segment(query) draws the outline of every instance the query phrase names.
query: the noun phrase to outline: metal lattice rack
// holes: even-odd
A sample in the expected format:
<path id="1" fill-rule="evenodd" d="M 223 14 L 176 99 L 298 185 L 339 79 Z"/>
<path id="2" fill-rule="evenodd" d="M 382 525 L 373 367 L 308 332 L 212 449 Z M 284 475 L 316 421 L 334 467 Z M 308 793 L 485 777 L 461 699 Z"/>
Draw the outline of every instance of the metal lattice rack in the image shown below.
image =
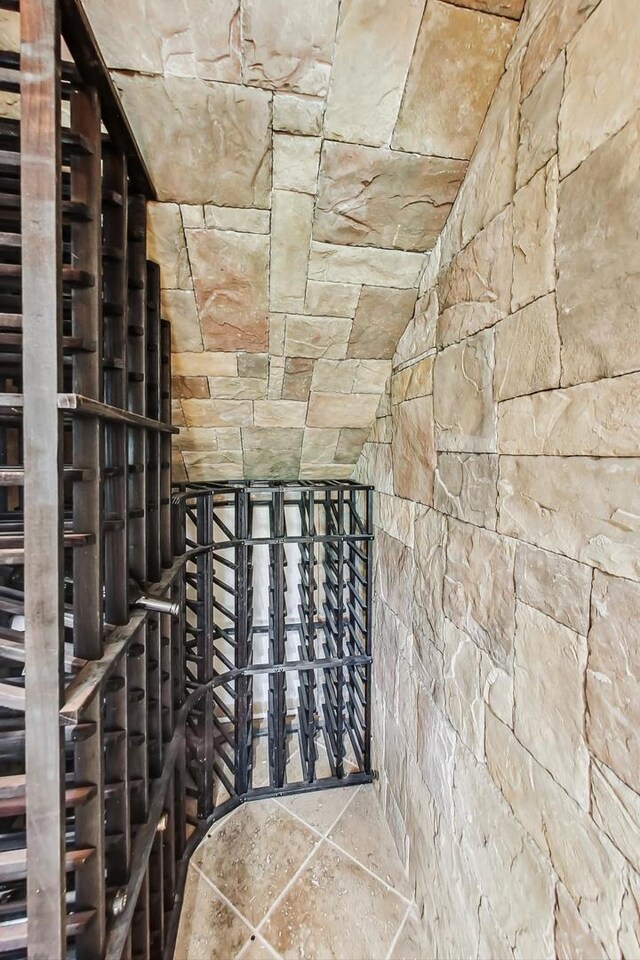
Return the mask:
<path id="1" fill-rule="evenodd" d="M 192 714 L 187 735 L 187 760 L 192 822 L 221 815 L 243 800 L 369 781 L 371 777 L 370 736 L 372 525 L 373 488 L 349 482 L 239 482 L 184 485 L 175 499 L 174 534 L 178 551 L 186 551 L 185 582 L 186 605 L 185 678 L 187 692 L 216 678 L 217 684 Z M 259 609 L 262 596 L 269 601 Z"/>

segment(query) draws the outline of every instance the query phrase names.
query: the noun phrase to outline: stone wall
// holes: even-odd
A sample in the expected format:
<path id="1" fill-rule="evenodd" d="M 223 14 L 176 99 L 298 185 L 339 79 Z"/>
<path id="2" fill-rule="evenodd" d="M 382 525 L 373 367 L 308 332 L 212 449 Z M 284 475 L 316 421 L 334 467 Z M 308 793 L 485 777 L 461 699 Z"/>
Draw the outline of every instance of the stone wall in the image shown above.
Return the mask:
<path id="1" fill-rule="evenodd" d="M 640 320 L 640 87 L 637 70 L 640 29 L 636 0 L 529 0 L 457 199 L 422 275 L 416 311 L 396 350 L 391 381 L 355 475 L 377 485 L 375 748 L 381 801 L 424 908 L 427 956 L 442 958 L 640 957 L 640 644 Z"/>
<path id="2" fill-rule="evenodd" d="M 159 193 L 150 218 L 153 256 L 161 263 L 164 314 L 173 324 L 175 420 L 185 428 L 176 441 L 176 477 L 349 477 L 364 444 L 391 369 L 393 351 L 414 310 L 419 273 L 450 211 L 515 32 L 523 0 L 83 0 Z"/>

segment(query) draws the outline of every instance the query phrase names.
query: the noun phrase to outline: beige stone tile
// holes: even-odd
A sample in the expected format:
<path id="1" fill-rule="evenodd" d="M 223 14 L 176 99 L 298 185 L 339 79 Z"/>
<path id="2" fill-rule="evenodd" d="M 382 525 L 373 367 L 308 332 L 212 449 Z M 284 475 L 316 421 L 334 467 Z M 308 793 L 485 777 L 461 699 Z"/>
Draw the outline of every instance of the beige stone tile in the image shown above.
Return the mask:
<path id="1" fill-rule="evenodd" d="M 369 428 L 374 419 L 378 403 L 378 396 L 374 394 L 350 394 L 316 393 L 312 392 L 309 403 L 307 422 L 310 427 L 339 428 L 343 427 L 364 428 Z"/>
<path id="2" fill-rule="evenodd" d="M 179 4 L 160 4 L 143 0 L 139 6 L 123 0 L 107 3 L 96 0 L 82 0 L 107 65 L 112 68 L 224 81 L 230 83 L 241 81 L 240 47 L 240 0 L 220 0 L 216 7 L 216 16 L 211 18 L 208 0 L 186 0 Z M 207 29 L 203 31 L 202 24 L 206 21 Z"/>
<path id="3" fill-rule="evenodd" d="M 514 231 L 514 248 L 512 302 L 512 311 L 516 311 L 526 304 L 552 291 L 556 285 L 555 251 L 555 235 L 557 220 L 557 204 L 558 178 L 557 163 L 555 158 L 515 194 L 513 209 Z"/>
<path id="4" fill-rule="evenodd" d="M 640 796 L 603 764 L 595 760 L 591 767 L 592 816 L 595 822 L 611 839 L 637 871 L 640 865 Z"/>
<path id="5" fill-rule="evenodd" d="M 267 391 L 267 380 L 262 378 L 239 377 L 212 377 L 208 378 L 209 391 L 212 398 L 230 399 L 265 400 Z"/>
<path id="6" fill-rule="evenodd" d="M 324 141 L 313 232 L 314 239 L 330 243 L 363 245 L 412 251 L 425 251 L 432 247 L 444 223 L 465 172 L 466 164 L 459 161 L 417 155 L 353 144 Z"/>
<path id="7" fill-rule="evenodd" d="M 222 427 L 250 425 L 253 423 L 253 403 L 247 400 L 193 399 L 186 399 L 181 402 L 187 425 L 197 427 Z"/>
<path id="8" fill-rule="evenodd" d="M 300 0 L 294 5 L 285 0 L 271 0 L 267 3 L 256 0 L 244 0 L 242 24 L 243 35 L 242 46 L 245 82 L 270 89 L 319 96 L 327 93 L 338 12 L 338 0 L 331 0 L 319 5 L 312 0 Z"/>
<path id="9" fill-rule="evenodd" d="M 518 543 L 516 548 L 515 585 L 516 597 L 578 633 L 586 635 L 589 625 L 589 615 L 592 569 L 566 557 L 544 551 L 525 543 Z"/>
<path id="10" fill-rule="evenodd" d="M 431 290 L 416 301 L 414 313 L 398 342 L 393 358 L 394 366 L 422 355 L 435 348 L 438 315 L 439 311 L 437 294 L 435 290 Z"/>
<path id="11" fill-rule="evenodd" d="M 433 397 L 425 396 L 403 402 L 393 412 L 393 439 L 392 446 L 394 489 L 396 495 L 428 504 L 433 504 L 433 486 L 436 461 L 434 430 Z"/>
<path id="12" fill-rule="evenodd" d="M 348 957 L 352 960 L 369 960 L 386 955 L 404 915 L 406 903 L 350 859 L 324 841 L 309 863 L 261 928 L 261 933 L 284 958 L 319 956 L 330 958 Z M 353 918 L 366 912 L 367 924 L 353 924 Z M 319 898 L 323 903 L 322 915 L 318 916 L 315 904 Z M 309 897 L 309 888 L 314 889 L 314 898 Z M 349 890 L 349 895 L 344 897 L 343 890 Z"/>
<path id="13" fill-rule="evenodd" d="M 640 215 L 640 195 L 634 177 L 640 165 L 640 115 L 636 115 L 623 130 L 593 153 L 560 185 L 557 245 L 558 273 L 557 296 L 560 333 L 562 344 L 563 386 L 640 369 L 640 339 L 638 332 L 636 304 L 640 295 L 640 246 L 637 241 L 637 226 Z"/>
<path id="14" fill-rule="evenodd" d="M 616 575 L 640 579 L 639 521 L 637 508 L 640 484 L 639 461 L 635 459 L 536 457 L 502 455 L 500 459 L 498 530 L 506 535 L 518 538 L 599 568 Z"/>
<path id="15" fill-rule="evenodd" d="M 344 358 L 353 322 L 348 318 L 310 317 L 298 315 L 286 315 L 286 330 L 284 344 L 284 354 L 289 357 L 326 358 Z"/>
<path id="16" fill-rule="evenodd" d="M 233 450 L 241 452 L 240 428 L 236 427 L 217 428 L 205 427 L 196 427 L 183 429 L 178 438 L 181 450 L 212 452 L 220 450 Z"/>
<path id="17" fill-rule="evenodd" d="M 367 785 L 361 789 L 358 795 L 349 805 L 331 831 L 328 838 L 334 843 L 403 896 L 408 898 L 412 897 L 412 885 L 403 868 L 386 822 L 380 809 L 372 786 Z"/>
<path id="18" fill-rule="evenodd" d="M 392 358 L 399 339 L 411 318 L 416 302 L 416 294 L 414 289 L 399 290 L 370 286 L 363 286 L 355 314 L 354 322 L 346 356 L 356 358 Z"/>
<path id="19" fill-rule="evenodd" d="M 335 458 L 337 464 L 350 464 L 355 465 L 361 450 L 368 437 L 369 429 L 346 428 L 341 430 L 339 440 L 336 449 Z"/>
<path id="20" fill-rule="evenodd" d="M 198 351 L 203 350 L 202 334 L 193 290 L 171 290 L 163 289 L 161 295 L 162 315 L 171 325 L 171 344 L 173 353 L 181 352 Z"/>
<path id="21" fill-rule="evenodd" d="M 307 136 L 317 136 L 321 135 L 324 107 L 324 100 L 309 97 L 283 93 L 275 93 L 273 99 L 273 130 Z"/>
<path id="22" fill-rule="evenodd" d="M 180 207 L 183 225 L 185 229 L 189 228 L 202 229 L 205 227 L 204 205 L 199 205 L 182 204 Z"/>
<path id="23" fill-rule="evenodd" d="M 517 738 L 583 808 L 587 809 L 589 801 L 589 757 L 583 735 L 584 693 L 584 680 L 587 657 L 587 640 L 526 604 L 518 603 L 516 609 L 516 629 L 514 653 L 514 730 Z"/>
<path id="24" fill-rule="evenodd" d="M 193 856 L 193 862 L 218 888 L 252 924 L 257 925 L 265 915 L 276 897 L 281 893 L 315 845 L 317 837 L 301 823 L 272 801 L 266 800 L 244 805 L 220 823 L 199 846 Z"/>
<path id="25" fill-rule="evenodd" d="M 538 82 L 521 106 L 519 143 L 517 157 L 517 167 L 516 186 L 521 187 L 544 165 L 548 162 L 558 149 L 558 117 L 564 82 L 565 57 L 563 52 Z"/>
<path id="26" fill-rule="evenodd" d="M 351 318 L 355 316 L 361 293 L 361 287 L 356 284 L 346 284 L 314 281 L 310 280 L 307 284 L 305 307 L 305 312 L 313 315 Z"/>
<path id="27" fill-rule="evenodd" d="M 284 400 L 308 401 L 314 369 L 314 363 L 313 359 L 294 357 L 286 357 L 285 362 L 282 396 Z"/>
<path id="28" fill-rule="evenodd" d="M 335 429 L 311 428 L 307 427 L 304 432 L 302 455 L 302 461 L 308 466 L 314 464 L 328 464 L 334 460 L 336 447 L 340 436 L 340 431 Z"/>
<path id="29" fill-rule="evenodd" d="M 206 377 L 172 377 L 172 396 L 177 399 L 190 398 L 206 398 L 210 397 L 208 381 Z"/>
<path id="30" fill-rule="evenodd" d="M 179 206 L 174 203 L 159 203 L 151 202 L 147 207 L 148 245 L 148 256 L 161 266 L 161 283 L 163 288 L 191 290 L 193 286 L 191 276 L 185 238 Z"/>
<path id="31" fill-rule="evenodd" d="M 224 231 L 234 231 L 242 233 L 269 234 L 270 225 L 270 214 L 269 210 L 246 208 L 235 208 L 206 204 L 204 208 L 204 214 L 205 226 L 210 229 L 216 229 Z"/>
<path id="32" fill-rule="evenodd" d="M 482 665 L 483 654 L 475 642 L 449 620 L 445 620 L 442 637 L 443 643 L 443 708 L 449 721 L 465 746 L 480 762 L 484 761 L 484 720 L 485 706 L 483 698 Z"/>
<path id="33" fill-rule="evenodd" d="M 311 194 L 315 195 L 318 184 L 318 170 L 319 166 L 321 141 L 319 137 L 299 136 L 284 134 L 274 134 L 273 141 L 273 189 L 282 189 Z"/>
<path id="34" fill-rule="evenodd" d="M 448 0 L 454 5 L 510 18 L 517 20 L 521 17 L 525 4 L 525 0 Z"/>
<path id="35" fill-rule="evenodd" d="M 640 419 L 638 412 L 640 401 L 640 373 L 583 384 L 561 390 L 554 390 L 506 401 L 499 406 L 498 439 L 500 452 L 511 454 L 575 456 L 634 456 L 640 448 Z"/>
<path id="36" fill-rule="evenodd" d="M 238 375 L 241 377 L 266 379 L 268 375 L 269 357 L 267 353 L 262 354 L 248 353 L 240 353 L 237 355 Z"/>
<path id="37" fill-rule="evenodd" d="M 637 51 L 640 44 L 640 21 L 635 3 L 631 0 L 602 0 L 567 47 L 567 65 L 564 92 L 560 113 L 559 156 L 561 175 L 565 176 L 602 143 L 622 128 L 640 107 L 640 90 L 637 83 Z M 597 79 L 594 73 L 594 63 L 597 63 Z"/>
<path id="38" fill-rule="evenodd" d="M 515 23 L 511 20 L 433 0 L 427 4 L 413 56 L 393 141 L 393 147 L 425 154 L 462 158 L 470 157 L 496 85 L 504 67 L 504 62 L 515 32 Z M 448 95 L 451 90 L 457 91 L 454 99 Z"/>
<path id="39" fill-rule="evenodd" d="M 293 479 L 297 476 L 299 467 L 303 433 L 303 428 L 293 428 L 243 427 L 242 431 L 245 477 L 252 479 L 278 478 Z"/>
<path id="40" fill-rule="evenodd" d="M 256 401 L 254 405 L 254 418 L 256 427 L 274 428 L 297 427 L 304 426 L 307 408 L 307 404 L 303 402 L 285 400 L 273 401 Z"/>
<path id="41" fill-rule="evenodd" d="M 416 285 L 424 260 L 421 253 L 363 247 L 343 246 L 312 241 L 309 263 L 309 280 L 374 285 L 404 289 L 412 288 Z"/>
<path id="42" fill-rule="evenodd" d="M 192 867 L 188 871 L 178 933 L 174 955 L 177 960 L 227 960 L 231 957 L 235 957 L 245 941 L 251 934 L 251 928 L 238 917 L 216 893 L 204 877 Z"/>
<path id="43" fill-rule="evenodd" d="M 199 376 L 234 377 L 238 375 L 237 357 L 232 353 L 205 351 L 203 352 L 177 352 L 172 354 L 172 375 L 177 376 Z"/>
<path id="44" fill-rule="evenodd" d="M 268 207 L 270 202 L 271 161 L 270 136 L 270 95 L 265 91 L 223 83 L 217 83 L 180 77 L 148 76 L 118 73 L 114 77 L 124 108 L 149 169 L 160 200 L 177 200 L 182 203 L 209 203 L 239 207 L 246 206 Z M 186 179 L 184 169 L 190 170 Z"/>
<path id="45" fill-rule="evenodd" d="M 438 302 L 441 313 L 437 321 L 437 345 L 446 345 L 458 341 L 494 324 L 510 312 L 511 291 L 513 270 L 513 224 L 512 211 L 510 207 L 491 221 L 489 225 L 477 234 L 442 273 L 438 281 Z"/>
<path id="46" fill-rule="evenodd" d="M 497 522 L 497 499 L 498 457 L 490 454 L 472 454 L 449 452 L 439 452 L 434 480 L 434 508 L 450 516 L 494 530 Z"/>
<path id="47" fill-rule="evenodd" d="M 308 256 L 312 225 L 314 197 L 290 191 L 277 190 L 273 192 L 270 277 L 270 307 L 272 311 L 285 312 L 303 312 L 306 290 Z"/>
<path id="48" fill-rule="evenodd" d="M 184 415 L 180 401 L 173 399 L 172 402 L 172 416 L 171 421 L 174 425 L 179 426 L 186 426 Z"/>
<path id="49" fill-rule="evenodd" d="M 538 12 L 536 16 L 534 5 L 534 18 L 538 21 L 532 33 L 522 63 L 522 96 L 526 97 L 540 78 L 553 63 L 560 52 L 574 36 L 601 0 L 544 0 L 537 4 Z"/>
<path id="50" fill-rule="evenodd" d="M 312 390 L 322 392 L 374 394 L 378 395 L 382 393 L 391 371 L 391 365 L 389 361 L 383 360 L 363 360 L 355 359 L 339 360 L 321 359 L 316 362 L 313 378 Z"/>
<path id="51" fill-rule="evenodd" d="M 588 637 L 589 653 L 586 687 L 587 713 L 587 736 L 591 751 L 613 770 L 626 784 L 638 792 L 640 788 L 638 759 L 640 748 L 636 734 L 638 705 L 635 691 L 640 671 L 640 656 L 635 638 L 635 634 L 640 603 L 640 584 L 595 572 L 592 599 L 592 622 Z"/>
<path id="52" fill-rule="evenodd" d="M 420 918 L 417 908 L 413 907 L 406 917 L 401 929 L 397 940 L 390 955 L 390 960 L 424 960 L 428 956 L 427 939 L 424 921 Z"/>
<path id="53" fill-rule="evenodd" d="M 335 139 L 381 146 L 389 143 L 394 127 L 425 4 L 423 0 L 383 0 L 372 7 L 370 0 L 346 0 L 341 7 L 325 122 L 325 134 Z"/>
<path id="54" fill-rule="evenodd" d="M 390 607 L 393 612 L 405 623 L 411 619 L 413 588 L 416 572 L 416 567 L 413 551 L 404 544 L 380 530 L 378 534 L 378 544 L 379 556 L 384 556 L 386 560 L 385 564 L 380 564 L 377 577 L 379 598 Z"/>
<path id="55" fill-rule="evenodd" d="M 268 944 L 258 936 L 252 935 L 238 955 L 238 960 L 277 960 L 278 956 Z"/>
<path id="56" fill-rule="evenodd" d="M 494 343 L 492 330 L 486 330 L 460 343 L 450 346 L 437 355 L 434 368 L 434 389 L 433 394 L 436 446 L 438 450 L 491 453 L 496 451 L 496 409 L 492 394 Z"/>
<path id="57" fill-rule="evenodd" d="M 269 241 L 266 236 L 214 230 L 189 230 L 188 244 L 205 350 L 264 352 L 268 344 L 268 317 Z"/>
<path id="58" fill-rule="evenodd" d="M 560 386 L 561 372 L 560 354 L 561 348 L 555 298 L 552 293 L 529 304 L 511 316 L 498 323 L 495 329 L 495 352 L 494 393 L 497 400 L 503 400 Z"/>
<path id="59" fill-rule="evenodd" d="M 606 954 L 602 945 L 584 920 L 574 902 L 563 885 L 558 883 L 555 913 L 555 934 L 556 956 L 561 960 L 570 960 L 575 956 L 582 956 L 592 958 L 596 960 L 606 960 Z"/>
<path id="60" fill-rule="evenodd" d="M 383 530 L 396 539 L 410 547 L 414 547 L 414 533 L 415 511 L 416 505 L 414 501 L 397 497 L 392 497 L 379 491 L 374 494 L 376 511 L 376 521 Z"/>
<path id="61" fill-rule="evenodd" d="M 298 817 L 314 830 L 324 835 L 328 832 L 341 816 L 347 805 L 351 805 L 354 799 L 354 795 L 361 788 L 356 786 L 314 792 L 281 798 L 278 803 L 291 813 Z"/>

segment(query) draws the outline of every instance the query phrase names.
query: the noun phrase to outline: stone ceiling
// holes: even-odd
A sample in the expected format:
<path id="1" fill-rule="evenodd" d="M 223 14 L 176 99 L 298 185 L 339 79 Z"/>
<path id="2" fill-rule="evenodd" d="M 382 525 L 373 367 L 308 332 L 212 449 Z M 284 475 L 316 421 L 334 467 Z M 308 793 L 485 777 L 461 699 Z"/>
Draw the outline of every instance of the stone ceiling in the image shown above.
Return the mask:
<path id="1" fill-rule="evenodd" d="M 152 255 L 161 263 L 164 311 L 173 328 L 175 421 L 183 427 L 176 446 L 177 478 L 269 477 L 349 477 L 385 392 L 395 346 L 413 313 L 426 252 L 432 248 L 456 196 L 511 43 L 525 0 L 135 0 L 84 0 L 87 11 L 152 174 L 160 199 L 150 212 Z"/>

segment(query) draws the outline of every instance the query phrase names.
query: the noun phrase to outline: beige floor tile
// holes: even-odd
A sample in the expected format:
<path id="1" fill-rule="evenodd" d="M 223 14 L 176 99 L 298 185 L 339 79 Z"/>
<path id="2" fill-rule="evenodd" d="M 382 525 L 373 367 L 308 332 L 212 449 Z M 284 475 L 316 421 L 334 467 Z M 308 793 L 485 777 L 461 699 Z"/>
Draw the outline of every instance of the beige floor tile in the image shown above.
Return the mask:
<path id="1" fill-rule="evenodd" d="M 411 899 L 413 895 L 412 885 L 404 871 L 389 829 L 377 801 L 372 784 L 363 786 L 354 801 L 346 808 L 345 812 L 329 835 L 330 839 L 406 898 Z"/>
<path id="2" fill-rule="evenodd" d="M 390 960 L 427 960 L 430 956 L 426 942 L 426 935 L 423 922 L 420 918 L 417 909 L 414 907 L 407 917 L 402 927 L 398 938 L 390 956 Z"/>
<path id="3" fill-rule="evenodd" d="M 237 955 L 238 951 L 251 934 L 251 930 L 217 895 L 205 879 L 194 869 L 190 868 L 187 877 L 184 900 L 174 956 L 174 960 L 229 960 Z"/>
<path id="4" fill-rule="evenodd" d="M 253 939 L 250 939 L 237 956 L 237 960 L 277 960 L 278 956 L 272 948 L 258 937 L 253 934 Z"/>
<path id="5" fill-rule="evenodd" d="M 273 901 L 283 889 L 315 845 L 318 837 L 274 801 L 266 800 L 245 804 L 227 818 L 223 819 L 196 850 L 192 860 L 248 920 L 255 925 L 264 917 Z"/>
<path id="6" fill-rule="evenodd" d="M 353 798 L 359 787 L 352 787 L 348 788 L 338 788 L 282 798 L 277 801 L 288 810 L 306 822 L 309 826 L 323 834 L 327 832 L 341 815 L 347 805 Z"/>
<path id="7" fill-rule="evenodd" d="M 320 847 L 269 916 L 261 928 L 261 933 L 285 960 L 384 960 L 405 914 L 406 903 L 336 848 L 323 841 Z"/>

